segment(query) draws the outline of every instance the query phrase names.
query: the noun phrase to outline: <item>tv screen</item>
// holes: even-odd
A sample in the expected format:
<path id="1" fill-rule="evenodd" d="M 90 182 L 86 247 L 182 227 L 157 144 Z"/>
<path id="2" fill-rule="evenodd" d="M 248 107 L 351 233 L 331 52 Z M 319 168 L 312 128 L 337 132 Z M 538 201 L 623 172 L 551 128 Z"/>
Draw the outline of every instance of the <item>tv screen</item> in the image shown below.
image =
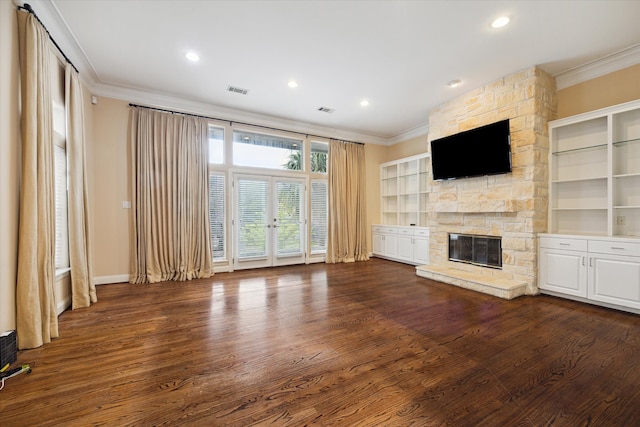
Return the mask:
<path id="1" fill-rule="evenodd" d="M 431 156 L 433 180 L 445 180 L 469 177 L 499 174 L 511 172 L 511 157 L 509 119 L 431 141 Z"/>

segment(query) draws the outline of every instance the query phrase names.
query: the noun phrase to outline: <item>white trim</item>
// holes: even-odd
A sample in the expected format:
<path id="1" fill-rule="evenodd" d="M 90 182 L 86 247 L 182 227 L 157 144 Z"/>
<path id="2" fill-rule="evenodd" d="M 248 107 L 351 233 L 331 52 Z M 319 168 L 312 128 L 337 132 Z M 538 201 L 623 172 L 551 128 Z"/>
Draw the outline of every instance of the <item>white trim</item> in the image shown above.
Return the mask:
<path id="1" fill-rule="evenodd" d="M 123 274 L 119 275 L 102 276 L 94 277 L 94 284 L 97 285 L 109 284 L 118 283 L 124 283 L 129 282 L 129 274 Z"/>
<path id="2" fill-rule="evenodd" d="M 611 73 L 640 63 L 640 44 L 635 45 L 598 59 L 562 72 L 555 75 L 556 79 L 557 89 L 559 90 Z"/>
<path id="3" fill-rule="evenodd" d="M 550 128 L 554 128 L 577 122 L 606 116 L 612 113 L 619 113 L 634 109 L 640 108 L 640 100 L 635 100 L 624 103 L 599 109 L 552 121 L 548 123 Z"/>
<path id="4" fill-rule="evenodd" d="M 69 267 L 65 268 L 57 269 L 55 271 L 55 280 L 57 280 L 66 275 L 70 274 L 71 268 Z"/>
<path id="5" fill-rule="evenodd" d="M 64 312 L 67 308 L 71 307 L 71 295 L 70 295 L 58 302 L 56 310 L 58 316 Z"/>
<path id="6" fill-rule="evenodd" d="M 428 124 L 420 125 L 389 138 L 380 137 L 357 132 L 304 123 L 263 115 L 228 109 L 214 105 L 182 100 L 174 97 L 115 85 L 102 83 L 98 73 L 56 6 L 53 1 L 37 0 L 28 1 L 34 8 L 62 49 L 81 72 L 80 77 L 94 95 L 100 95 L 136 103 L 142 103 L 162 108 L 177 109 L 196 114 L 218 116 L 230 121 L 242 121 L 274 127 L 284 127 L 303 134 L 310 133 L 325 134 L 329 137 L 387 146 L 393 145 L 428 133 Z M 556 74 L 557 89 L 562 89 L 640 63 L 640 44 L 636 44 L 604 57 Z M 12 0 L 17 5 L 23 5 L 27 0 Z"/>
<path id="7" fill-rule="evenodd" d="M 318 134 L 327 138 L 354 141 L 379 145 L 387 145 L 389 139 L 359 132 L 333 128 L 301 122 L 219 106 L 212 104 L 178 98 L 173 96 L 127 87 L 101 83 L 94 83 L 91 87 L 92 94 L 121 100 L 131 103 L 194 114 L 219 118 L 222 123 L 237 122 L 249 123 L 258 126 L 266 126 L 272 128 L 280 128 L 303 135 L 310 134 Z"/>
<path id="8" fill-rule="evenodd" d="M 393 137 L 388 139 L 385 145 L 388 146 L 407 141 L 411 139 L 416 138 L 422 136 L 427 136 L 429 131 L 429 124 L 425 122 L 425 124 L 417 126 L 402 133 Z"/>

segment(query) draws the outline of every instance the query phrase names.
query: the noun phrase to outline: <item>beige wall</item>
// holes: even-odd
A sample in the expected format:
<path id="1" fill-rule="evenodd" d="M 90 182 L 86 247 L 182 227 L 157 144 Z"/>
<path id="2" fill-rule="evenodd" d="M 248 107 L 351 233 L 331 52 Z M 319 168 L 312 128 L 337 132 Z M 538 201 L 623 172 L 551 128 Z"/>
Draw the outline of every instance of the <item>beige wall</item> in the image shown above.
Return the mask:
<path id="1" fill-rule="evenodd" d="M 94 277 L 112 277 L 107 282 L 118 281 L 111 276 L 127 276 L 127 282 L 130 268 L 129 256 L 130 210 L 122 208 L 122 202 L 131 200 L 130 195 L 128 165 L 129 153 L 128 148 L 128 138 L 129 108 L 127 102 L 100 97 L 97 105 L 90 106 L 93 116 L 93 133 L 89 146 L 91 158 L 91 173 L 90 192 L 92 200 L 91 210 L 92 214 L 92 248 Z"/>
<path id="2" fill-rule="evenodd" d="M 429 151 L 429 144 L 428 135 L 424 135 L 387 147 L 386 161 L 385 162 L 397 160 L 403 158 L 426 153 Z"/>
<path id="3" fill-rule="evenodd" d="M 634 100 L 640 99 L 640 63 L 633 66 L 587 81 L 562 89 L 558 91 L 558 119 L 611 106 Z"/>
<path id="4" fill-rule="evenodd" d="M 19 67 L 17 33 L 17 22 L 13 2 L 1 0 L 0 5 L 0 149 L 0 332 L 15 329 L 15 289 L 17 265 L 17 240 L 18 218 L 18 183 L 20 158 L 19 149 L 19 94 L 18 90 L 19 80 Z"/>
<path id="5" fill-rule="evenodd" d="M 366 198 L 367 210 L 367 229 L 370 230 L 372 224 L 380 223 L 380 164 L 387 161 L 387 153 L 388 147 L 379 145 L 365 144 L 366 174 L 366 190 L 367 194 Z M 371 237 L 369 232 L 367 238 L 369 251 L 371 251 Z"/>

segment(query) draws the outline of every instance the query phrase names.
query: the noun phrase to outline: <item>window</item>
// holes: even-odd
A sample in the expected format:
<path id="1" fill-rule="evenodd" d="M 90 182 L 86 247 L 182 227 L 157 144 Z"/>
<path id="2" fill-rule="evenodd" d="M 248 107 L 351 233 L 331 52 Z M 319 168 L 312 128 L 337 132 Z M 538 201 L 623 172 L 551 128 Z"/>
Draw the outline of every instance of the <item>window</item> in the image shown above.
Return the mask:
<path id="1" fill-rule="evenodd" d="M 233 131 L 233 161 L 234 165 L 286 170 L 303 170 L 302 140 L 240 131 Z"/>
<path id="2" fill-rule="evenodd" d="M 215 127 L 210 125 L 209 128 L 209 164 L 224 164 L 224 129 Z"/>
<path id="3" fill-rule="evenodd" d="M 209 215 L 211 235 L 211 242 L 213 258 L 214 262 L 226 260 L 226 220 L 225 209 L 226 205 L 225 200 L 225 174 L 213 173 L 209 175 Z"/>
<path id="4" fill-rule="evenodd" d="M 54 165 L 55 195 L 55 269 L 64 269 L 69 267 L 68 228 L 67 182 L 67 166 L 66 149 L 55 144 L 54 149 Z"/>
<path id="5" fill-rule="evenodd" d="M 315 142 L 311 141 L 311 160 L 310 158 L 311 165 L 311 173 L 327 173 L 328 151 L 328 143 L 320 142 Z"/>
<path id="6" fill-rule="evenodd" d="M 68 202 L 67 183 L 68 179 L 67 168 L 66 137 L 66 109 L 64 96 L 65 76 L 64 69 L 54 52 L 50 54 L 52 81 L 52 100 L 54 175 L 55 209 L 55 266 L 56 270 L 68 269 L 70 265 L 69 256 L 68 223 Z"/>
<path id="7" fill-rule="evenodd" d="M 312 253 L 322 253 L 326 252 L 328 221 L 328 189 L 326 180 L 311 180 L 311 249 Z"/>

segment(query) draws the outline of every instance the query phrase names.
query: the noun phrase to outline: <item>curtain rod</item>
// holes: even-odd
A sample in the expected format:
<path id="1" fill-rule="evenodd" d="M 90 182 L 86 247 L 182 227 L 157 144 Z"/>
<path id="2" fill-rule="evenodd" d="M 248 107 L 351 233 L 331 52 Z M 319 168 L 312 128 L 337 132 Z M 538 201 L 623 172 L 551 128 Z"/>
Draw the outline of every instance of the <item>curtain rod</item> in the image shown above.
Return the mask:
<path id="1" fill-rule="evenodd" d="M 302 132 L 266 126 L 243 122 L 217 118 L 213 117 L 194 114 L 148 106 L 129 103 L 130 107 L 142 108 L 165 112 L 173 114 L 179 114 L 194 117 L 227 122 L 231 125 L 235 123 L 237 124 L 261 128 L 264 129 L 297 134 L 321 138 L 360 145 L 365 145 L 364 143 L 360 142 L 346 140 L 318 135 Z"/>
<path id="2" fill-rule="evenodd" d="M 26 3 L 22 6 L 17 6 L 17 10 L 24 10 L 29 13 L 33 15 L 37 21 L 41 24 L 48 36 L 50 40 L 62 55 L 68 64 L 69 63 L 73 67 L 75 71 L 79 74 L 79 72 L 75 65 L 71 61 L 62 50 L 53 38 L 46 27 L 29 4 Z"/>

